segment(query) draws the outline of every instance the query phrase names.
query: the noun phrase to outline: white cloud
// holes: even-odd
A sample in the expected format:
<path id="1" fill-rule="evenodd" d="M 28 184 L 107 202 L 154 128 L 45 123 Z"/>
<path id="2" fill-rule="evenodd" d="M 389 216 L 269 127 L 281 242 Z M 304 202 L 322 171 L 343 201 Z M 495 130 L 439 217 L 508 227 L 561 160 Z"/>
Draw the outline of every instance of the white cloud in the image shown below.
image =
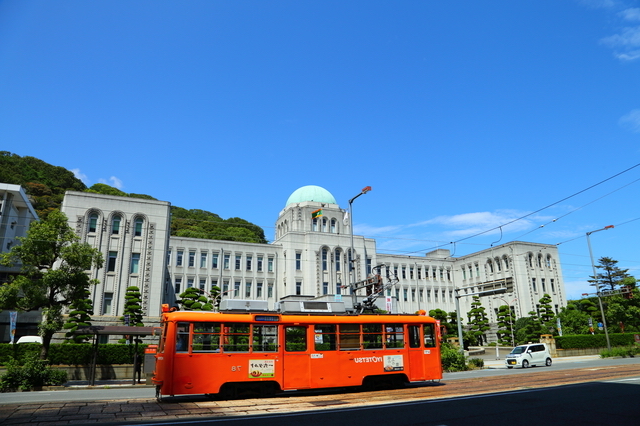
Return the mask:
<path id="1" fill-rule="evenodd" d="M 620 13 L 620 14 L 623 18 L 624 19 L 628 21 L 640 21 L 640 8 L 628 8 L 621 12 Z"/>
<path id="2" fill-rule="evenodd" d="M 635 109 L 630 112 L 619 119 L 619 123 L 622 127 L 627 129 L 635 133 L 640 133 L 640 109 Z"/>
<path id="3" fill-rule="evenodd" d="M 107 180 L 102 178 L 98 180 L 101 183 L 108 184 L 118 189 L 122 189 L 123 185 L 122 180 L 114 176 L 111 176 L 107 182 Z"/>
<path id="4" fill-rule="evenodd" d="M 88 185 L 88 177 L 78 169 L 77 168 L 75 169 L 71 169 L 72 172 L 76 178 L 81 180 L 85 185 Z"/>

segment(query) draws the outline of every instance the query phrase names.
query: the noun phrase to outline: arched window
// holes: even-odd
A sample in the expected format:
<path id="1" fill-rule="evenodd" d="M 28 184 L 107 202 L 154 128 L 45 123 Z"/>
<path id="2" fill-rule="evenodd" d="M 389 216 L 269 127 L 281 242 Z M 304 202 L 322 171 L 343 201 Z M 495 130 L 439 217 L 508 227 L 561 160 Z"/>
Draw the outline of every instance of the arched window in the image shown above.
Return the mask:
<path id="1" fill-rule="evenodd" d="M 547 255 L 546 258 L 546 266 L 549 268 L 551 268 L 552 263 L 551 260 L 551 255 Z"/>
<path id="2" fill-rule="evenodd" d="M 489 269 L 490 273 L 493 273 L 494 271 L 493 262 L 489 259 L 487 262 Z"/>
<path id="3" fill-rule="evenodd" d="M 135 220 L 134 225 L 134 236 L 141 236 L 142 234 L 143 225 L 144 221 L 141 217 L 137 217 Z"/>
<path id="4" fill-rule="evenodd" d="M 340 271 L 341 269 L 341 254 L 340 250 L 336 250 L 335 253 L 335 269 L 336 271 Z"/>
<path id="5" fill-rule="evenodd" d="M 328 250 L 327 248 L 323 248 L 322 251 L 322 260 L 321 258 L 322 266 L 322 270 L 325 271 L 328 269 Z"/>
<path id="6" fill-rule="evenodd" d="M 97 228 L 98 217 L 99 217 L 97 213 L 91 213 L 89 217 L 88 230 L 91 233 L 96 232 Z"/>
<path id="7" fill-rule="evenodd" d="M 327 232 L 327 220 L 328 219 L 324 218 L 322 220 L 322 232 Z"/>
<path id="8" fill-rule="evenodd" d="M 336 228 L 336 219 L 332 219 L 331 221 L 330 228 L 330 232 L 332 233 L 336 233 L 337 229 Z"/>
<path id="9" fill-rule="evenodd" d="M 505 269 L 508 270 L 509 268 L 509 260 L 507 256 L 505 255 L 503 256 L 503 260 L 505 267 Z"/>
<path id="10" fill-rule="evenodd" d="M 496 257 L 495 260 L 496 265 L 498 273 L 499 272 L 501 271 L 501 262 L 499 257 Z"/>
<path id="11" fill-rule="evenodd" d="M 112 220 L 111 233 L 114 234 L 119 234 L 121 218 L 119 215 L 115 215 Z"/>
<path id="12" fill-rule="evenodd" d="M 318 220 L 317 218 L 313 218 L 312 221 L 312 231 L 318 231 Z"/>

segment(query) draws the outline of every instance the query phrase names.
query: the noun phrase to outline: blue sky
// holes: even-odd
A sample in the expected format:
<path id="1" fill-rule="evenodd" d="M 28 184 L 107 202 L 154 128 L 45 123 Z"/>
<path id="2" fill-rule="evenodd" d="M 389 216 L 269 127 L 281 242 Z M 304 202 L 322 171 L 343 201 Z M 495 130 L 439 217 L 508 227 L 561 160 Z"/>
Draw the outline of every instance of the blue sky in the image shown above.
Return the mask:
<path id="1" fill-rule="evenodd" d="M 274 236 L 274 223 L 292 191 L 310 183 L 328 189 L 343 207 L 368 184 L 373 190 L 353 203 L 356 233 L 377 239 L 379 252 L 418 255 L 437 247 L 449 248 L 456 257 L 513 240 L 558 244 L 569 297 L 591 291 L 586 282 L 591 270 L 585 233 L 613 224 L 616 228 L 590 236 L 595 257 L 610 256 L 640 279 L 640 198 L 640 89 L 640 2 L 607 0 L 465 1 L 218 1 L 4 1 L 0 2 L 0 149 L 74 170 L 88 186 L 102 181 L 128 192 L 148 194 L 181 207 L 209 210 L 223 217 L 242 217 L 264 228 L 269 240 Z"/>

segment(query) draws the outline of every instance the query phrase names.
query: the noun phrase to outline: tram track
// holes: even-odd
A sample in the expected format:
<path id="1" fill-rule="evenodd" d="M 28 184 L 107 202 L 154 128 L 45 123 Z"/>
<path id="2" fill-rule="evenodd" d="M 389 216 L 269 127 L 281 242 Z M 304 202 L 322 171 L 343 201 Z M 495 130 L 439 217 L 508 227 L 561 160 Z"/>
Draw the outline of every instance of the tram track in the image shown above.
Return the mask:
<path id="1" fill-rule="evenodd" d="M 81 421 L 81 417 L 89 421 L 96 419 L 101 422 L 134 424 L 138 422 L 147 422 L 196 418 L 208 418 L 340 409 L 441 399 L 498 393 L 619 379 L 638 376 L 640 372 L 638 364 L 569 369 L 565 370 L 542 367 L 530 374 L 507 373 L 497 376 L 457 379 L 421 384 L 413 384 L 401 389 L 366 391 L 351 388 L 339 390 L 289 392 L 272 397 L 231 400 L 211 400 L 200 397 L 181 397 L 167 398 L 162 402 L 147 398 L 125 400 L 71 401 L 55 404 L 49 403 L 13 404 L 0 406 L 0 423 L 8 425 L 37 424 L 42 426 L 49 424 L 64 424 L 65 419 Z"/>

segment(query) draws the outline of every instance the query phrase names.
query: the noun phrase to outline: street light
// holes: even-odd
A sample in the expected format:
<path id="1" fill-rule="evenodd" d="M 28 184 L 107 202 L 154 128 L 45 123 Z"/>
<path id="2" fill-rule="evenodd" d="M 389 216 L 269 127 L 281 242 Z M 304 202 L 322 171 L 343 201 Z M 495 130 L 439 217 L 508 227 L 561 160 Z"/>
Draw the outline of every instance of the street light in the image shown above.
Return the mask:
<path id="1" fill-rule="evenodd" d="M 360 196 L 372 190 L 371 186 L 365 186 L 360 193 L 352 198 L 348 201 L 349 205 L 350 235 L 351 251 L 350 267 L 351 269 L 350 274 L 351 278 L 352 306 L 355 310 L 357 303 L 357 297 L 354 285 L 356 281 L 355 266 L 354 239 L 353 224 L 352 205 L 354 200 Z"/>
<path id="2" fill-rule="evenodd" d="M 597 281 L 597 275 L 590 240 L 590 235 L 593 233 L 614 228 L 614 225 L 610 225 L 600 229 L 593 231 L 587 232 L 586 235 L 590 256 L 591 263 L 593 272 L 594 284 L 595 287 L 601 313 L 601 317 L 607 345 L 607 348 L 610 352 L 611 348 L 608 333 L 605 315 L 604 313 L 601 296 L 600 287 Z"/>

